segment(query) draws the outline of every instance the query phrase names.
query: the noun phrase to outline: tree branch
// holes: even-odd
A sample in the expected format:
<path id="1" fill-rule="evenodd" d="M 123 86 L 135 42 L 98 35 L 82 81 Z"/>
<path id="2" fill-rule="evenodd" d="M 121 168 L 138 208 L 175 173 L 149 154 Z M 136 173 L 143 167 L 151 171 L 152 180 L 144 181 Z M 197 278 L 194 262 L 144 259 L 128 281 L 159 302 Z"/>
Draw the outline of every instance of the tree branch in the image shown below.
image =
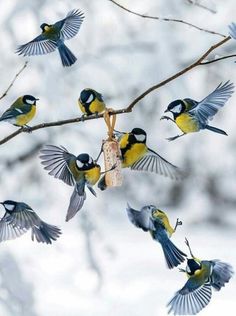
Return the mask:
<path id="1" fill-rule="evenodd" d="M 220 61 L 221 60 L 231 58 L 236 57 L 236 54 L 232 54 L 232 55 L 223 56 L 223 57 L 216 58 L 213 60 L 202 62 L 201 61 L 200 65 L 204 65 L 209 64 Z"/>
<path id="2" fill-rule="evenodd" d="M 28 65 L 28 61 L 27 60 L 23 66 L 15 76 L 10 84 L 6 90 L 2 95 L 0 98 L 0 100 L 4 98 L 7 94 L 11 88 L 18 77 L 24 70 L 27 66 Z"/>
<path id="3" fill-rule="evenodd" d="M 162 21 L 169 22 L 173 22 L 180 23 L 184 24 L 201 31 L 205 31 L 204 32 L 216 35 L 226 38 L 227 36 L 223 34 L 213 31 L 199 27 L 193 24 L 180 19 L 163 18 L 161 17 L 152 16 L 138 13 L 131 10 L 118 3 L 114 0 L 108 0 L 125 11 L 137 16 L 144 18 L 152 19 Z"/>
<path id="4" fill-rule="evenodd" d="M 147 95 L 153 91 L 163 86 L 177 78 L 196 67 L 204 64 L 203 60 L 213 51 L 231 39 L 229 36 L 212 46 L 199 58 L 194 62 L 185 68 L 173 75 L 161 82 L 151 87 L 137 97 L 125 108 L 109 112 L 110 115 L 127 113 L 132 112 L 135 105 Z M 30 131 L 38 130 L 44 128 L 59 126 L 73 123 L 77 123 L 85 121 L 94 119 L 103 118 L 103 114 L 99 114 L 97 115 L 93 115 L 85 117 L 79 117 L 65 120 L 57 121 L 46 123 L 42 123 L 31 127 Z M 21 127 L 13 133 L 4 138 L 0 141 L 0 145 L 4 144 L 13 138 L 22 133 L 27 131 L 26 129 Z M 215 62 L 224 58 L 219 58 L 218 60 L 214 60 Z M 209 63 L 208 61 L 204 63 Z"/>

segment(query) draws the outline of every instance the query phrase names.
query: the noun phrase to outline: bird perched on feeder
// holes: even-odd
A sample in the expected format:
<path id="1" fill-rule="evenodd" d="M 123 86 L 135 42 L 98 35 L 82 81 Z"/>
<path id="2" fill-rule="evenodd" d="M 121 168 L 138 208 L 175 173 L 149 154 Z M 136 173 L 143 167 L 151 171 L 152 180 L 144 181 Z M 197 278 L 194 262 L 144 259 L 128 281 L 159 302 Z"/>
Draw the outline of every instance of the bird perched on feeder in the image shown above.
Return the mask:
<path id="1" fill-rule="evenodd" d="M 70 201 L 66 217 L 66 221 L 68 221 L 75 216 L 75 215 L 82 207 L 86 198 L 85 188 L 86 186 L 95 197 L 96 193 L 92 187 L 94 186 L 99 179 L 101 174 L 102 174 L 100 166 L 97 164 L 96 160 L 93 160 L 87 153 L 83 153 L 77 156 L 73 155 L 74 154 L 68 152 L 66 148 L 52 145 L 46 145 L 40 150 L 41 154 L 40 158 L 42 161 L 41 163 L 45 166 L 44 169 L 50 171 L 49 174 L 61 180 L 70 186 L 74 186 L 74 190 L 72 195 Z"/>
<path id="2" fill-rule="evenodd" d="M 0 203 L 4 206 L 5 212 L 4 216 L 0 219 L 0 242 L 7 240 L 14 239 L 22 235 L 31 229 L 31 236 L 32 240 L 37 239 L 35 241 L 50 244 L 54 241 L 61 235 L 61 230 L 56 226 L 51 225 L 44 222 L 40 218 L 34 211 L 30 206 L 25 203 L 21 202 L 16 202 L 11 200 L 7 200 Z"/>
<path id="3" fill-rule="evenodd" d="M 180 269 L 181 272 L 186 272 L 188 279 L 183 288 L 178 291 L 170 301 L 167 306 L 169 307 L 169 313 L 173 312 L 174 315 L 194 315 L 198 313 L 209 304 L 212 294 L 212 288 L 218 291 L 230 280 L 233 274 L 233 269 L 231 265 L 227 263 L 221 261 L 217 259 L 211 260 L 201 260 L 196 258 L 193 254 L 190 247 L 188 240 L 186 238 L 186 243 L 189 249 L 192 258 L 187 260 L 187 265 L 186 270 Z"/>
<path id="4" fill-rule="evenodd" d="M 69 12 L 65 18 L 53 24 L 48 24 L 44 23 L 40 26 L 42 33 L 31 41 L 25 44 L 19 46 L 16 51 L 19 55 L 27 56 L 36 55 L 48 54 L 58 49 L 61 58 L 62 64 L 65 68 L 75 63 L 77 59 L 74 55 L 64 43 L 65 40 L 69 40 L 77 34 L 79 30 L 84 18 L 84 14 L 76 9 Z"/>
<path id="5" fill-rule="evenodd" d="M 153 205 L 143 206 L 140 211 L 131 208 L 128 204 L 126 209 L 128 217 L 132 224 L 146 232 L 150 232 L 152 238 L 160 243 L 163 251 L 168 268 L 171 269 L 177 266 L 185 261 L 186 254 L 177 248 L 170 239 L 170 238 L 175 231 L 178 226 L 183 224 L 177 218 L 176 224 L 174 229 L 170 224 L 169 220 L 166 214 Z"/>
<path id="6" fill-rule="evenodd" d="M 135 128 L 130 132 L 124 133 L 116 131 L 115 135 L 118 139 L 121 152 L 122 168 L 130 168 L 133 170 L 153 172 L 169 177 L 172 179 L 178 179 L 182 177 L 182 174 L 179 168 L 169 162 L 147 146 L 146 144 L 147 136 L 146 132 L 140 128 Z M 98 185 L 101 190 L 105 190 L 106 188 L 105 179 L 106 178 L 102 177 Z"/>
<path id="7" fill-rule="evenodd" d="M 168 138 L 167 138 L 170 142 L 186 134 L 199 131 L 205 129 L 224 135 L 228 135 L 226 132 L 218 128 L 208 125 L 208 123 L 218 111 L 219 109 L 223 107 L 228 100 L 232 95 L 234 91 L 234 84 L 228 81 L 223 84 L 219 84 L 216 89 L 201 101 L 199 102 L 189 98 L 175 100 L 169 104 L 165 112 L 171 112 L 173 115 L 173 119 L 167 116 L 162 116 L 161 120 L 165 119 L 173 121 L 180 129 L 183 133 L 183 134 Z"/>
<path id="8" fill-rule="evenodd" d="M 84 115 L 89 116 L 95 114 L 101 113 L 105 110 L 106 106 L 104 102 L 103 97 L 101 94 L 94 90 L 89 88 L 85 88 L 87 89 L 82 90 L 80 94 L 80 96 L 78 100 L 78 104 L 81 110 Z"/>
<path id="9" fill-rule="evenodd" d="M 31 95 L 25 95 L 20 97 L 4 112 L 0 118 L 0 121 L 5 121 L 10 123 L 16 126 L 23 127 L 27 127 L 30 131 L 30 127 L 26 125 L 29 122 L 33 119 L 36 113 L 36 101 L 40 99 L 38 99 Z"/>

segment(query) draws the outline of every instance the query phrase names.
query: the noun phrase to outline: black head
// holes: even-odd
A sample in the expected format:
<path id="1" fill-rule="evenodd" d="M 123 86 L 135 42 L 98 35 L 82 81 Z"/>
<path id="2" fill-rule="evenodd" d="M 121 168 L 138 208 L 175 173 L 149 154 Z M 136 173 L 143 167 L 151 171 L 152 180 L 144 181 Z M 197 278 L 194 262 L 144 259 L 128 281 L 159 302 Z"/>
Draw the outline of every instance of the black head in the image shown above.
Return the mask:
<path id="1" fill-rule="evenodd" d="M 170 103 L 165 111 L 166 112 L 170 112 L 174 114 L 175 115 L 177 115 L 185 111 L 185 105 L 183 101 L 184 100 L 177 99 L 179 100 L 176 100 Z"/>
<path id="2" fill-rule="evenodd" d="M 40 25 L 40 29 L 41 28 L 43 32 L 47 30 L 48 26 L 49 28 L 50 26 L 51 25 L 44 23 Z"/>
<path id="3" fill-rule="evenodd" d="M 11 212 L 14 211 L 14 210 L 16 206 L 17 202 L 11 200 L 7 200 L 5 201 L 0 203 L 1 204 L 2 204 L 7 212 Z"/>
<path id="4" fill-rule="evenodd" d="M 195 260 L 193 259 L 188 259 L 187 262 L 187 266 L 186 271 L 189 275 L 193 275 L 194 274 L 196 270 L 200 270 L 201 268 L 201 264 Z"/>
<path id="5" fill-rule="evenodd" d="M 80 101 L 82 104 L 85 103 L 92 103 L 90 102 L 94 101 L 95 97 L 95 94 L 93 90 L 91 89 L 85 89 L 81 91 L 80 96 Z"/>
<path id="6" fill-rule="evenodd" d="M 137 141 L 141 143 L 145 143 L 146 141 L 146 133 L 143 129 L 139 128 L 134 128 L 133 130 L 132 128 L 131 134 L 135 137 L 136 141 Z"/>
<path id="7" fill-rule="evenodd" d="M 23 103 L 31 105 L 36 105 L 36 101 L 40 99 L 33 97 L 35 96 L 29 95 L 24 95 L 22 101 L 23 99 Z"/>
<path id="8" fill-rule="evenodd" d="M 92 158 L 93 157 L 90 157 L 87 153 L 83 153 L 79 155 L 78 155 L 76 160 L 76 164 L 79 170 L 88 170 L 94 166 L 94 162 Z"/>

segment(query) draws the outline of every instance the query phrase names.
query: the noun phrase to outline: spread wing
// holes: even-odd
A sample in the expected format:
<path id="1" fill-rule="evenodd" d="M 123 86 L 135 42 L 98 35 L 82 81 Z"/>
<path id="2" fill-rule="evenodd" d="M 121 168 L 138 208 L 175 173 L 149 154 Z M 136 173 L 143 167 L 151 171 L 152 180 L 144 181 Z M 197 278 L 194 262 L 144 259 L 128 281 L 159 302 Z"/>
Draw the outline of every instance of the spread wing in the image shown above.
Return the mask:
<path id="1" fill-rule="evenodd" d="M 37 55 L 41 55 L 50 53 L 56 50 L 57 46 L 56 42 L 53 41 L 45 38 L 46 37 L 42 34 L 38 36 L 31 41 L 25 44 L 18 46 L 17 50 L 15 51 L 20 55 L 26 56 Z"/>
<path id="2" fill-rule="evenodd" d="M 236 23 L 232 22 L 228 27 L 229 27 L 229 35 L 234 39 L 236 39 Z"/>
<path id="3" fill-rule="evenodd" d="M 11 225 L 12 216 L 9 214 L 5 213 L 4 217 L 0 220 L 0 242 L 8 240 L 14 239 L 21 236 L 22 235 L 27 232 L 28 229 L 21 227 L 16 226 L 12 224 Z"/>
<path id="4" fill-rule="evenodd" d="M 66 18 L 57 22 L 52 26 L 59 30 L 60 30 L 61 39 L 63 40 L 67 40 L 70 39 L 75 36 L 78 32 L 82 23 L 84 18 L 84 14 L 80 11 L 77 9 L 71 11 L 67 14 Z"/>
<path id="5" fill-rule="evenodd" d="M 182 178 L 183 174 L 181 172 L 179 168 L 169 162 L 151 149 L 148 149 L 148 151 L 144 156 L 134 163 L 131 167 L 132 170 L 137 170 L 141 171 L 154 172 L 164 176 L 169 177 L 172 179 L 178 179 Z"/>
<path id="6" fill-rule="evenodd" d="M 45 145 L 41 151 L 40 151 L 42 155 L 38 156 L 42 161 L 41 163 L 45 166 L 44 169 L 46 170 L 50 170 L 48 174 L 53 176 L 61 180 L 67 184 L 71 186 L 73 186 L 75 183 L 73 176 L 69 168 L 69 162 L 76 160 L 76 157 L 72 154 L 67 151 L 64 147 L 60 147 L 52 145 Z"/>
<path id="7" fill-rule="evenodd" d="M 150 210 L 148 213 L 148 211 L 145 207 L 141 209 L 141 211 L 136 210 L 130 207 L 128 203 L 126 209 L 128 217 L 132 224 L 139 228 L 143 229 L 144 231 L 155 230 L 155 228 L 152 220 L 151 217 Z"/>
<path id="8" fill-rule="evenodd" d="M 212 119 L 213 117 L 218 111 L 221 107 L 223 107 L 228 100 L 232 95 L 234 91 L 234 84 L 229 81 L 225 82 L 227 83 L 222 84 L 222 83 L 211 93 L 208 96 L 198 103 L 198 105 L 188 112 L 191 114 L 197 117 L 201 124 L 207 124 L 208 120 Z"/>
<path id="9" fill-rule="evenodd" d="M 190 278 L 186 283 L 182 289 L 177 292 L 173 298 L 169 301 L 168 305 L 169 309 L 168 313 L 173 312 L 174 315 L 194 315 L 198 313 L 211 301 L 212 291 L 210 283 L 208 282 L 201 285 L 195 278 Z"/>

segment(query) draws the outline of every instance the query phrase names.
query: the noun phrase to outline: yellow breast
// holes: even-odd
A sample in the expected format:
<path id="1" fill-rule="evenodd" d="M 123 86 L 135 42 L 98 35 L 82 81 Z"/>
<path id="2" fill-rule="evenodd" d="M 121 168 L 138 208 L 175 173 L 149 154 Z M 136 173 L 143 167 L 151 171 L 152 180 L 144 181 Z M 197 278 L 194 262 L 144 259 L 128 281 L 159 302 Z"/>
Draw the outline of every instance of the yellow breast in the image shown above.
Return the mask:
<path id="1" fill-rule="evenodd" d="M 127 150 L 123 155 L 123 161 L 122 166 L 123 168 L 130 167 L 137 161 L 142 157 L 144 156 L 144 155 L 148 150 L 145 144 L 141 143 L 136 143 L 138 144 L 133 144 L 130 149 Z"/>
<path id="2" fill-rule="evenodd" d="M 79 100 L 78 98 L 78 104 L 82 113 L 85 114 L 86 114 L 86 111 L 84 107 L 80 101 Z"/>
<path id="3" fill-rule="evenodd" d="M 193 119 L 189 114 L 185 113 L 183 113 L 178 116 L 175 121 L 177 125 L 181 130 L 182 132 L 187 133 L 195 132 L 199 131 L 199 126 L 196 120 Z"/>
<path id="4" fill-rule="evenodd" d="M 99 166 L 95 166 L 95 167 L 89 170 L 85 171 L 85 178 L 91 185 L 95 185 L 98 180 L 99 180 L 101 172 L 101 168 Z"/>
<path id="5" fill-rule="evenodd" d="M 89 107 L 90 111 L 90 112 L 95 113 L 100 113 L 104 111 L 105 109 L 105 105 L 104 103 L 99 101 L 100 100 L 95 99 L 90 105 Z"/>
<path id="6" fill-rule="evenodd" d="M 25 125 L 32 120 L 36 113 L 36 106 L 34 105 L 33 104 L 31 109 L 28 113 L 20 115 L 19 114 L 16 118 L 16 122 L 15 125 L 19 126 L 23 126 Z"/>

